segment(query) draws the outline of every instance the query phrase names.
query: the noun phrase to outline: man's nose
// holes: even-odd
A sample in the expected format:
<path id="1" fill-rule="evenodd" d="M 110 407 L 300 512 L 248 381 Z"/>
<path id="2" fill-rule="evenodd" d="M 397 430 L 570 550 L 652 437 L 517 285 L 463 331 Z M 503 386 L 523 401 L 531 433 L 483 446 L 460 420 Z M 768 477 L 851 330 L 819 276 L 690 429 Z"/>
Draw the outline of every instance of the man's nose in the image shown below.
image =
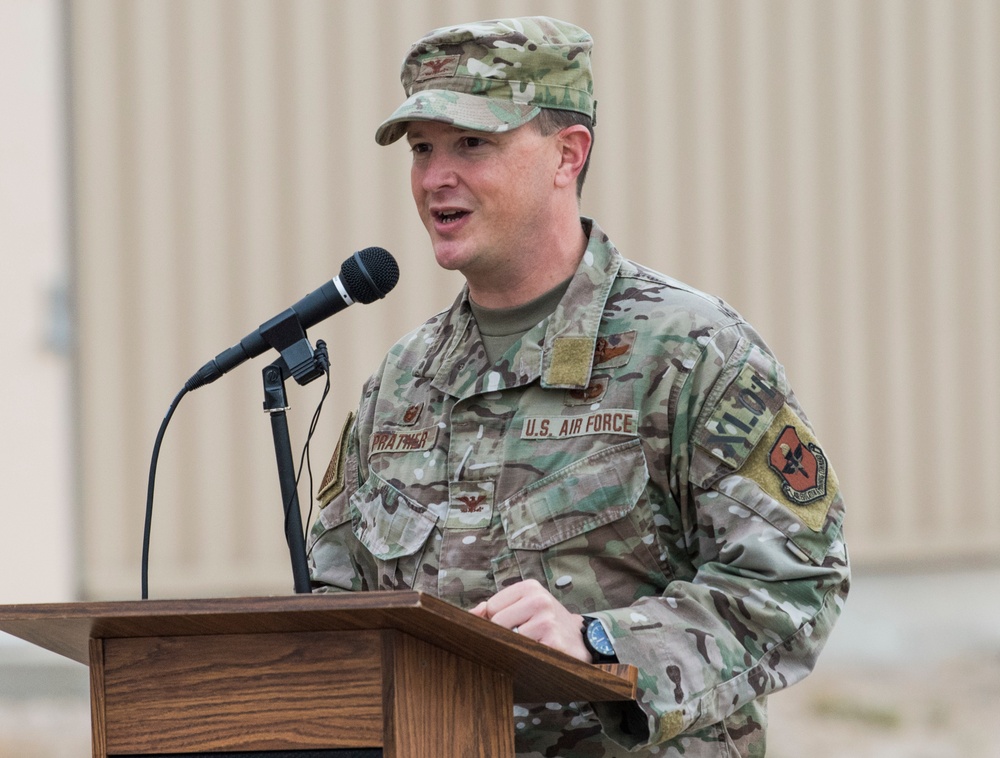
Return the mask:
<path id="1" fill-rule="evenodd" d="M 423 163 L 421 178 L 421 186 L 428 191 L 434 191 L 441 188 L 456 186 L 458 181 L 457 169 L 453 157 L 448 155 L 445 151 L 433 151 Z"/>

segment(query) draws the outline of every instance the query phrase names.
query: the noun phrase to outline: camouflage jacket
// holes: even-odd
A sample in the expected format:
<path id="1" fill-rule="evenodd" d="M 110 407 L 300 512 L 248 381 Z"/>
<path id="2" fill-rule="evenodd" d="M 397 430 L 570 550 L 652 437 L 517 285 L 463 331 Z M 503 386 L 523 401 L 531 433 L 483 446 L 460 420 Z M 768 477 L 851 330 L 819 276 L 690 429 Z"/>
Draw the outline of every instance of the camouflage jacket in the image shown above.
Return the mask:
<path id="1" fill-rule="evenodd" d="M 349 422 L 320 491 L 323 506 L 309 536 L 313 579 L 329 590 L 421 589 L 467 609 L 512 582 L 535 578 L 572 611 L 603 619 L 621 661 L 639 668 L 639 706 L 627 720 L 622 704 L 527 704 L 516 707 L 517 755 L 601 758 L 624 755 L 763 756 L 767 694 L 797 682 L 810 671 L 847 595 L 849 571 L 841 529 L 844 510 L 836 478 L 778 364 L 757 334 L 727 304 L 622 258 L 598 225 L 584 218 L 590 244 L 557 310 L 489 366 L 464 291 L 453 305 L 398 342 L 365 387 L 356 420 Z"/>

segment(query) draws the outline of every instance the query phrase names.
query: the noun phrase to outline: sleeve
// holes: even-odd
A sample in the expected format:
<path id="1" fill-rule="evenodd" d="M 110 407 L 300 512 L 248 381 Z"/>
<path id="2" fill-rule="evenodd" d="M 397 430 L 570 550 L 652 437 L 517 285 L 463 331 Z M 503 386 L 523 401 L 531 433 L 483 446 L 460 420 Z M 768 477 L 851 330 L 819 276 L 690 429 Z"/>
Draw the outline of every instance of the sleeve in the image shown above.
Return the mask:
<path id="1" fill-rule="evenodd" d="M 314 593 L 342 591 L 358 591 L 364 588 L 362 578 L 352 557 L 353 536 L 350 495 L 357 488 L 356 437 L 355 417 L 353 413 L 348 417 L 318 493 L 320 511 L 310 531 L 307 554 Z"/>
<path id="2" fill-rule="evenodd" d="M 837 478 L 777 363 L 756 338 L 740 331 L 713 340 L 683 383 L 671 414 L 672 428 L 656 452 L 663 464 L 651 466 L 651 487 L 660 487 L 676 527 L 678 548 L 686 563 L 661 595 L 641 599 L 629 607 L 593 613 L 606 623 L 620 660 L 639 668 L 639 714 L 623 714 L 621 706 L 594 704 L 607 735 L 629 748 L 663 742 L 684 733 L 691 734 L 732 717 L 747 732 L 765 728 L 759 699 L 796 682 L 810 672 L 841 609 L 849 587 L 848 557 L 842 535 L 844 509 Z"/>
<path id="3" fill-rule="evenodd" d="M 358 414 L 350 413 L 347 418 L 318 492 L 320 511 L 310 530 L 307 554 L 313 593 L 369 590 L 368 577 L 375 576 L 370 554 L 365 551 L 356 537 L 354 529 L 358 515 L 350 500 L 367 476 L 363 447 L 360 440 L 367 439 L 364 429 L 367 411 L 374 405 L 375 383 L 373 378 L 367 385 Z"/>

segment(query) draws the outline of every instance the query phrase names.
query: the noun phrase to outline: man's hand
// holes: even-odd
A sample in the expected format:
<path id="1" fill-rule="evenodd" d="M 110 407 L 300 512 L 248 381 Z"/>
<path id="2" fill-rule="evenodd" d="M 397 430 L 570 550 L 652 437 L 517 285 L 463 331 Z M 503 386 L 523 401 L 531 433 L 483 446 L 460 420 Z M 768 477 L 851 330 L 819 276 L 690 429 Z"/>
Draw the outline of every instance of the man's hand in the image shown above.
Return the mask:
<path id="1" fill-rule="evenodd" d="M 481 603 L 471 610 L 472 614 L 491 621 L 587 663 L 592 661 L 591 655 L 584 644 L 581 631 L 583 622 L 582 615 L 571 613 L 545 588 L 535 580 L 530 579 L 504 588 L 488 600 Z"/>

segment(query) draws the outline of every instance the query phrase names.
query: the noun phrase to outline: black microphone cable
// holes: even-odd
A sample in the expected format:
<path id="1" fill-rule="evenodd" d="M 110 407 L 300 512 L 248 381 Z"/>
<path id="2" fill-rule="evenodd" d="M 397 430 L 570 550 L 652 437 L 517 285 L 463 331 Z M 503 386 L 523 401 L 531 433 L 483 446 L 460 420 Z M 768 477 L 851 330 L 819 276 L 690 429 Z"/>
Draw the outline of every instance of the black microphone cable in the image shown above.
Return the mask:
<path id="1" fill-rule="evenodd" d="M 390 253 L 380 247 L 371 247 L 357 252 L 342 263 L 339 275 L 303 298 L 290 308 L 264 324 L 235 345 L 219 354 L 188 380 L 172 402 L 159 428 L 153 449 L 148 478 L 141 569 L 141 599 L 148 599 L 148 563 L 154 486 L 159 453 L 165 431 L 180 401 L 186 393 L 213 381 L 245 361 L 257 356 L 275 345 L 271 343 L 269 329 L 276 329 L 277 323 L 286 324 L 285 317 L 294 317 L 303 331 L 353 303 L 367 304 L 382 298 L 397 285 L 399 274 L 398 265 Z M 308 446 L 316 427 L 323 403 L 330 389 L 329 360 L 323 343 L 321 368 L 326 374 L 326 387 L 312 422 L 302 458 L 307 459 Z M 295 481 L 296 490 L 302 471 L 302 460 Z M 291 504 L 285 506 L 286 527 Z M 312 493 L 310 493 L 310 520 L 312 513 Z M 312 482 L 311 464 L 308 471 Z"/>
<path id="2" fill-rule="evenodd" d="M 148 599 L 148 565 L 152 515 L 153 499 L 156 471 L 160 449 L 165 432 L 172 416 L 184 395 L 189 391 L 185 385 L 178 393 L 173 400 L 160 426 L 154 443 L 148 479 L 142 552 L 141 579 L 141 598 L 144 600 Z"/>
<path id="3" fill-rule="evenodd" d="M 176 395 L 162 421 L 154 443 L 149 470 L 147 488 L 141 562 L 141 599 L 148 600 L 149 560 L 153 505 L 156 473 L 160 451 L 167 427 L 179 403 L 189 390 L 185 385 Z M 331 374 L 325 341 L 317 340 L 316 350 L 318 354 L 320 366 L 327 378 L 316 409 L 313 414 L 301 455 L 295 481 L 296 493 L 304 470 L 308 470 L 309 492 L 309 510 L 305 524 L 307 529 L 312 520 L 313 508 L 313 476 L 310 452 L 310 445 L 318 426 L 324 404 L 331 391 Z M 284 524 L 286 531 L 292 503 L 290 499 L 283 503 L 284 513 Z"/>
<path id="4" fill-rule="evenodd" d="M 310 445 L 317 428 L 324 404 L 331 390 L 331 373 L 326 343 L 322 340 L 317 340 L 316 347 L 317 361 L 321 369 L 326 375 L 325 385 L 316 409 L 313 414 L 301 455 L 293 493 L 298 491 L 299 484 L 303 471 L 303 466 L 308 471 L 309 493 L 309 508 L 304 526 L 307 535 L 309 526 L 312 520 L 314 499 L 313 497 L 314 487 L 313 473 L 311 464 Z M 289 515 L 292 505 L 290 499 L 284 503 L 285 528 L 287 532 Z"/>

